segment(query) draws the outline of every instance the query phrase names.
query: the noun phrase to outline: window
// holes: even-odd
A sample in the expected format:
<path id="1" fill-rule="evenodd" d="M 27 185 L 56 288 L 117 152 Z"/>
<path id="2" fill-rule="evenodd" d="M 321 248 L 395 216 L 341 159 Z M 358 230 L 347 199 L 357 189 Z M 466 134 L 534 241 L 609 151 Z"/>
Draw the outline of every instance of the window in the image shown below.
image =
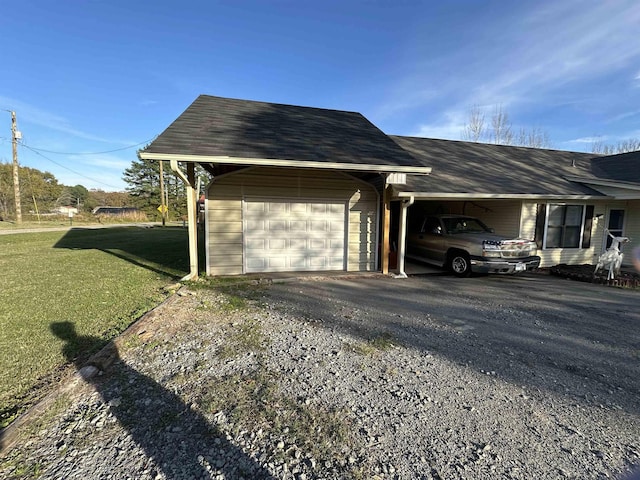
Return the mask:
<path id="1" fill-rule="evenodd" d="M 558 205 L 550 204 L 548 212 L 545 248 L 579 248 L 582 228 L 584 207 L 581 205 Z"/>
<path id="2" fill-rule="evenodd" d="M 585 249 L 591 247 L 591 234 L 595 207 L 591 205 L 542 204 L 537 204 L 537 211 L 535 233 L 535 240 L 538 247 L 547 249 L 556 248 L 581 248 Z"/>

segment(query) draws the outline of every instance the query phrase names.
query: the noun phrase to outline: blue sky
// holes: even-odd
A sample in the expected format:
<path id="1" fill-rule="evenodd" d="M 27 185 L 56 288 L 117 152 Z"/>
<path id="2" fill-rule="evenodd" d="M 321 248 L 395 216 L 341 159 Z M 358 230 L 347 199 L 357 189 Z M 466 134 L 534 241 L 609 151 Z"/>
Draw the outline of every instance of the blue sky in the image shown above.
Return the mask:
<path id="1" fill-rule="evenodd" d="M 548 133 L 554 148 L 589 152 L 593 136 L 608 144 L 640 136 L 640 3 L 636 0 L 562 1 L 341 1 L 192 1 L 70 0 L 66 1 L 22 0 L 3 10 L 0 20 L 1 51 L 0 109 L 15 110 L 24 141 L 19 150 L 20 164 L 52 172 L 62 183 L 111 190 L 123 189 L 122 172 L 136 158 L 134 145 L 144 143 L 163 131 L 199 94 L 204 94 L 361 112 L 386 133 L 458 139 L 473 104 L 491 111 L 499 105 L 508 113 L 514 129 L 540 128 Z M 0 161 L 11 162 L 10 113 L 0 111 Z"/>

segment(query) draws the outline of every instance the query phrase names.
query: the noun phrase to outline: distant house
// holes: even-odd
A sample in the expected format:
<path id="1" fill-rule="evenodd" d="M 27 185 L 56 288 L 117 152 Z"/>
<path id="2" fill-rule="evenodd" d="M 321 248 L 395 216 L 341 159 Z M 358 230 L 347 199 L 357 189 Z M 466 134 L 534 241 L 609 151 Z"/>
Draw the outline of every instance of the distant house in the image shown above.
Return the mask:
<path id="1" fill-rule="evenodd" d="M 106 215 L 115 216 L 129 214 L 139 212 L 139 209 L 135 207 L 116 207 L 104 206 L 100 206 L 92 209 L 92 214 L 97 215 Z"/>
<path id="2" fill-rule="evenodd" d="M 476 214 L 499 233 L 536 239 L 543 265 L 592 263 L 607 246 L 603 228 L 632 237 L 634 247 L 640 242 L 640 152 L 604 157 L 591 154 L 386 135 L 359 113 L 232 99 L 202 95 L 139 155 L 142 159 L 170 161 L 172 170 L 186 183 L 189 201 L 191 277 L 198 275 L 194 163 L 198 163 L 214 177 L 206 192 L 205 213 L 206 271 L 211 275 L 283 271 L 388 271 L 389 251 L 398 248 L 400 272 L 404 263 L 404 241 L 413 216 L 422 211 Z"/>
<path id="3" fill-rule="evenodd" d="M 77 207 L 69 206 L 59 206 L 54 209 L 54 213 L 62 214 L 65 215 L 74 214 L 74 215 L 78 213 L 79 211 Z"/>

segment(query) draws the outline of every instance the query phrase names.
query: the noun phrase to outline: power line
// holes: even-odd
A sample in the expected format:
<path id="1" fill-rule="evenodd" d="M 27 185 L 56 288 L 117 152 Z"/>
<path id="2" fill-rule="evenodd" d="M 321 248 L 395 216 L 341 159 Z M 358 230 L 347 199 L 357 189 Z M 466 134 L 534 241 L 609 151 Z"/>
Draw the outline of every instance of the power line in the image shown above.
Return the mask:
<path id="1" fill-rule="evenodd" d="M 67 170 L 79 176 L 92 181 L 99 184 L 118 190 L 121 188 L 103 182 L 87 176 L 72 169 L 49 158 L 38 151 L 22 143 L 21 142 L 21 146 L 30 150 L 34 153 L 53 163 L 58 166 Z"/>
<path id="2" fill-rule="evenodd" d="M 157 136 L 157 135 L 149 139 L 144 141 L 136 144 L 116 149 L 109 150 L 105 151 L 93 152 L 65 152 L 53 151 L 45 149 L 34 147 L 26 147 L 36 151 L 43 152 L 52 154 L 67 155 L 79 156 L 86 155 L 94 155 L 110 153 L 121 151 L 133 148 L 150 142 L 154 140 Z M 27 146 L 23 143 L 20 143 L 24 146 Z"/>

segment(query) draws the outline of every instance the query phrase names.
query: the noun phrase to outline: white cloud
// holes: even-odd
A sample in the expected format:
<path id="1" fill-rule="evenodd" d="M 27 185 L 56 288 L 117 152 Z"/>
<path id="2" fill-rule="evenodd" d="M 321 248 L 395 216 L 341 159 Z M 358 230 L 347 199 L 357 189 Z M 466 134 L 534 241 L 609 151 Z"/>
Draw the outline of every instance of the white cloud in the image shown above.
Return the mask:
<path id="1" fill-rule="evenodd" d="M 613 0 L 606 2 L 554 1 L 525 3 L 490 22 L 473 22 L 468 18 L 461 18 L 461 23 L 469 23 L 477 40 L 468 49 L 441 51 L 438 58 L 422 58 L 423 52 L 416 47 L 402 70 L 396 72 L 402 76 L 396 85 L 399 95 L 388 96 L 384 109 L 393 112 L 404 109 L 429 109 L 433 117 L 438 115 L 439 104 L 448 110 L 463 110 L 474 104 L 487 105 L 501 105 L 512 114 L 520 107 L 558 102 L 557 93 L 559 88 L 574 84 L 577 95 L 581 88 L 588 92 L 580 98 L 580 102 L 597 94 L 608 86 L 594 83 L 599 77 L 627 70 L 640 59 L 640 44 L 637 40 L 637 27 L 640 22 L 640 3 L 635 0 Z M 419 89 L 425 85 L 431 85 L 440 98 L 414 96 L 412 87 Z M 417 35 L 411 42 L 418 44 L 427 40 Z M 564 92 L 562 102 L 572 101 Z M 438 129 L 446 134 L 451 128 Z M 634 79 L 640 80 L 640 71 Z M 446 72 L 456 72 L 445 77 Z"/>
<path id="2" fill-rule="evenodd" d="M 101 154 L 96 156 L 90 156 L 86 163 L 89 163 L 93 165 L 107 168 L 112 169 L 116 169 L 123 170 L 131 166 L 131 162 L 136 158 L 134 154 L 130 160 L 126 160 L 116 156 L 110 155 Z"/>
<path id="3" fill-rule="evenodd" d="M 72 126 L 68 120 L 61 116 L 41 109 L 24 102 L 6 97 L 0 96 L 0 106 L 11 109 L 17 112 L 18 117 L 18 122 L 28 122 L 79 138 L 97 142 L 114 144 L 127 144 L 125 142 L 109 139 L 80 130 Z"/>
<path id="4" fill-rule="evenodd" d="M 598 142 L 605 142 L 609 140 L 609 137 L 605 136 L 595 136 L 591 137 L 583 137 L 570 140 L 568 140 L 564 143 L 571 144 L 592 144 Z"/>
<path id="5" fill-rule="evenodd" d="M 443 115 L 442 121 L 438 121 L 437 123 L 421 124 L 413 131 L 407 134 L 411 136 L 456 140 L 460 140 L 462 136 L 462 132 L 466 123 L 467 112 L 450 110 Z"/>

